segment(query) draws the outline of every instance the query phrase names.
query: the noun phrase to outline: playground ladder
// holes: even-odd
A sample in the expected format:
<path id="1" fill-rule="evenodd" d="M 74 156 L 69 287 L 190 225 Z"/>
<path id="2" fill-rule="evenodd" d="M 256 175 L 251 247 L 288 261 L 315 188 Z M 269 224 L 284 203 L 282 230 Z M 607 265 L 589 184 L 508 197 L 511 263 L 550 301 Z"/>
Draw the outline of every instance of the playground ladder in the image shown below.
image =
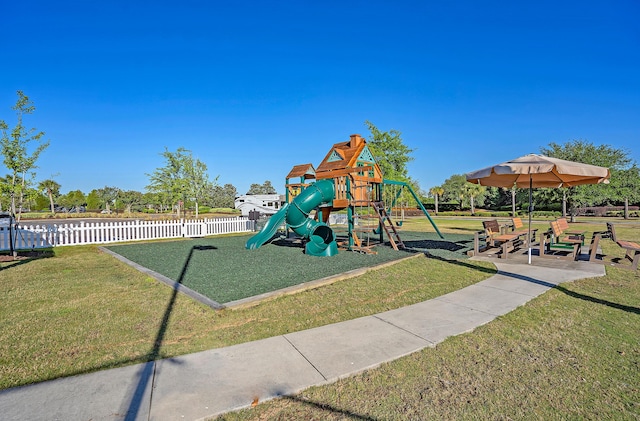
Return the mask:
<path id="1" fill-rule="evenodd" d="M 405 245 L 400 238 L 398 233 L 386 210 L 383 202 L 372 202 L 372 205 L 376 212 L 380 221 L 381 226 L 383 227 L 391 244 L 393 249 L 396 250 L 400 248 L 404 249 Z"/>

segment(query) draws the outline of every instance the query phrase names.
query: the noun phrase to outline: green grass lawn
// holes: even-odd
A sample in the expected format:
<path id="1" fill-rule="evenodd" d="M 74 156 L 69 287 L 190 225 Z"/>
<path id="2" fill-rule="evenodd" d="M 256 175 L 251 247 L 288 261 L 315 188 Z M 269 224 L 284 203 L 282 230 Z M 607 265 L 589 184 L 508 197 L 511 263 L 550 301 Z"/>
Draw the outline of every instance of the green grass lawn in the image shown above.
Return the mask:
<path id="1" fill-rule="evenodd" d="M 414 420 L 500 420 L 523 419 L 546 420 L 636 420 L 640 418 L 640 277 L 620 269 L 608 268 L 606 277 L 581 280 L 550 291 L 527 304 L 470 333 L 450 338 L 440 344 L 332 384 L 310 388 L 296 395 L 264 403 L 253 408 L 220 416 L 221 420 Z"/>
<path id="2" fill-rule="evenodd" d="M 172 289 L 137 271 L 94 246 L 55 247 L 53 257 L 0 264 L 0 295 L 3 301 L 0 314 L 0 389 L 71 375 L 141 362 L 245 342 L 373 314 L 426 300 L 465 287 L 490 276 L 496 271 L 491 263 L 465 261 L 464 265 L 450 263 L 444 259 L 433 259 L 422 256 L 399 262 L 392 266 L 320 288 L 280 297 L 251 308 L 215 311 L 182 294 L 174 297 Z M 279 254 L 271 255 L 277 258 L 261 266 L 254 263 L 248 268 L 240 262 L 247 272 L 261 271 L 264 276 L 282 262 Z M 277 246 L 282 253 L 294 252 L 296 267 L 305 256 L 298 250 Z M 361 263 L 372 256 L 341 252 L 347 260 L 357 258 Z M 312 262 L 326 269 L 333 258 L 313 258 Z M 145 243 L 149 247 L 162 244 L 188 244 L 192 241 Z M 210 266 L 221 265 L 214 259 L 204 259 L 203 264 Z M 202 250 L 202 258 L 216 252 L 221 249 Z M 184 265 L 187 246 L 179 265 Z M 242 237 L 233 239 L 243 245 Z M 212 238 L 214 247 L 220 239 Z"/>
<path id="3" fill-rule="evenodd" d="M 562 285 L 510 313 L 470 333 L 450 338 L 436 346 L 329 385 L 311 388 L 294 396 L 262 404 L 250 410 L 224 415 L 225 419 L 587 419 L 640 419 L 640 275 L 608 266 L 606 276 Z M 0 263 L 0 389 L 250 341 L 377 313 L 433 298 L 478 282 L 496 272 L 492 263 L 469 260 L 419 257 L 326 286 L 278 298 L 247 309 L 215 311 L 173 290 L 93 247 L 57 247 L 50 258 Z M 443 233 L 466 235 L 482 227 L 481 220 L 434 218 Z M 617 230 L 620 238 L 640 242 L 640 224 L 620 221 Z M 404 222 L 403 231 L 434 231 L 424 218 Z M 603 230 L 604 220 L 580 221 L 577 225 L 588 231 Z M 609 241 L 601 242 L 606 254 L 621 255 L 620 249 Z M 548 228 L 548 221 L 535 222 L 541 228 Z"/>

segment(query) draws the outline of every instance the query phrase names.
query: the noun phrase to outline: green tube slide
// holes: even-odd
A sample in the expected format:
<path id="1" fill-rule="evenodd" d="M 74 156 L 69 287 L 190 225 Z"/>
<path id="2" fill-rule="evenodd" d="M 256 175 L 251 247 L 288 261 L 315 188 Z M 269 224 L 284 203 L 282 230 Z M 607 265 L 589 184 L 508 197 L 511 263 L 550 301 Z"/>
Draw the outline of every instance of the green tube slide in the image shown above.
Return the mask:
<path id="1" fill-rule="evenodd" d="M 263 229 L 257 234 L 248 240 L 246 244 L 246 249 L 256 249 L 271 239 L 284 220 L 296 234 L 306 239 L 305 253 L 314 256 L 332 256 L 338 253 L 337 245 L 333 231 L 327 224 L 309 218 L 309 213 L 318 206 L 322 204 L 330 203 L 335 197 L 333 180 L 321 180 L 309 186 L 298 195 L 290 204 L 283 206 L 278 213 L 272 216 Z"/>
<path id="2" fill-rule="evenodd" d="M 246 249 L 256 249 L 258 248 L 270 240 L 276 233 L 279 226 L 284 222 L 289 204 L 287 203 L 275 214 L 271 216 L 260 232 L 250 238 L 245 245 Z"/>

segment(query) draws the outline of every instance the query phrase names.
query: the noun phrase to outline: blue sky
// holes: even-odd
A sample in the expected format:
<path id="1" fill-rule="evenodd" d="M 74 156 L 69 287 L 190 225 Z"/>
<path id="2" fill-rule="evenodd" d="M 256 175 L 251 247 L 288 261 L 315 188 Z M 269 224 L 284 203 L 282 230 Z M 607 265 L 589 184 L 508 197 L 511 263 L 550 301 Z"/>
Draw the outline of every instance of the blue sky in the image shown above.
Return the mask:
<path id="1" fill-rule="evenodd" d="M 345 141 L 356 132 L 368 138 L 367 119 L 383 131 L 399 130 L 406 145 L 415 150 L 408 171 L 425 191 L 450 177 L 539 150 L 551 143 L 579 139 L 623 149 L 640 162 L 640 1 L 482 1 L 191 1 L 18 1 L 3 2 L 0 29 L 0 118 L 13 126 L 16 90 L 22 90 L 36 103 L 36 113 L 26 119 L 26 125 L 44 131 L 51 144 L 38 161 L 37 181 L 53 177 L 65 192 L 110 186 L 143 192 L 151 172 L 164 165 L 161 152 L 185 147 L 208 166 L 210 176 L 221 184 L 232 183 L 243 194 L 251 184 L 270 180 L 281 194 L 286 174 L 296 164 L 311 163 L 317 166 L 334 143 Z"/>

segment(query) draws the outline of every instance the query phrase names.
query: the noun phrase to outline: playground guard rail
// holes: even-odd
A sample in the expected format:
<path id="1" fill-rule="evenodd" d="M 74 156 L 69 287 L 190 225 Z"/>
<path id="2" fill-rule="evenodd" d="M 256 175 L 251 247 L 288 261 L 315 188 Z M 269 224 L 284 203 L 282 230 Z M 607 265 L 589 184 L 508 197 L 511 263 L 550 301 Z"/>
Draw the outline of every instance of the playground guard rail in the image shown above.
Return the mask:
<path id="1" fill-rule="evenodd" d="M 14 242 L 13 247 L 17 250 L 45 248 L 60 246 L 96 244 L 189 237 L 199 237 L 223 234 L 250 232 L 254 231 L 255 222 L 244 217 L 223 218 L 190 220 L 183 219 L 155 221 L 139 220 L 104 222 L 89 222 L 81 221 L 77 223 L 27 225 L 22 223 L 13 229 Z M 10 243 L 9 226 L 0 226 L 0 251 L 10 250 Z"/>

